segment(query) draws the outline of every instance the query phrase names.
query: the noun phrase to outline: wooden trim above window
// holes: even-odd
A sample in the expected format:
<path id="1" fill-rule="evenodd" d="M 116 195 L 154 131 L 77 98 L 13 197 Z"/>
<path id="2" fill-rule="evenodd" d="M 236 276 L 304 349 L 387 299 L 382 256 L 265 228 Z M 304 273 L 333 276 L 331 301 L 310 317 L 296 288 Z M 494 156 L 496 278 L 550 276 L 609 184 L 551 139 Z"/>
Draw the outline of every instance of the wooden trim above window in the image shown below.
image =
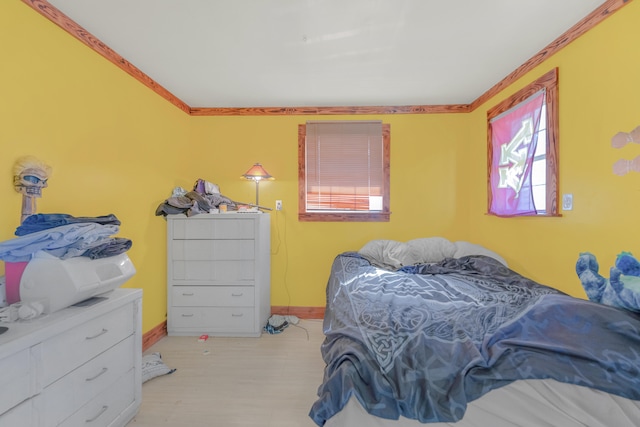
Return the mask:
<path id="1" fill-rule="evenodd" d="M 314 213 L 307 213 L 299 212 L 298 217 L 299 221 L 304 222 L 388 222 L 390 219 L 390 213 Z"/>
<path id="2" fill-rule="evenodd" d="M 492 118 L 528 99 L 530 97 L 541 90 L 546 88 L 547 94 L 553 93 L 556 100 L 557 97 L 558 68 L 554 68 L 542 76 L 503 101 L 491 108 L 487 112 L 487 117 Z"/>

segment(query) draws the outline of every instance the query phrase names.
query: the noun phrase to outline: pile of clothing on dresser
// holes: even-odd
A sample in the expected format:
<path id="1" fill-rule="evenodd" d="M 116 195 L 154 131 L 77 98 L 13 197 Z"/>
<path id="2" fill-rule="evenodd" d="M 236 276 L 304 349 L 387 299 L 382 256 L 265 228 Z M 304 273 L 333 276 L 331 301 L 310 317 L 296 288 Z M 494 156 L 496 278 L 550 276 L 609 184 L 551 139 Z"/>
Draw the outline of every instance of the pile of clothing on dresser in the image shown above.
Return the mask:
<path id="1" fill-rule="evenodd" d="M 218 186 L 202 179 L 198 179 L 195 183 L 192 191 L 188 191 L 181 187 L 177 187 L 172 191 L 172 195 L 161 203 L 157 208 L 155 214 L 157 216 L 164 216 L 176 214 L 184 214 L 187 216 L 191 216 L 203 213 L 209 213 L 215 209 L 219 209 L 222 204 L 229 210 L 235 210 L 237 207 L 237 203 L 222 195 Z"/>
<path id="2" fill-rule="evenodd" d="M 0 242 L 0 260 L 7 262 L 29 262 L 37 251 L 42 251 L 61 259 L 65 259 L 80 256 L 96 259 L 118 255 L 127 251 L 132 247 L 132 240 L 113 236 L 119 232 L 120 220 L 113 214 L 94 217 L 76 217 L 69 214 L 57 213 L 29 215 L 15 231 L 16 238 Z"/>

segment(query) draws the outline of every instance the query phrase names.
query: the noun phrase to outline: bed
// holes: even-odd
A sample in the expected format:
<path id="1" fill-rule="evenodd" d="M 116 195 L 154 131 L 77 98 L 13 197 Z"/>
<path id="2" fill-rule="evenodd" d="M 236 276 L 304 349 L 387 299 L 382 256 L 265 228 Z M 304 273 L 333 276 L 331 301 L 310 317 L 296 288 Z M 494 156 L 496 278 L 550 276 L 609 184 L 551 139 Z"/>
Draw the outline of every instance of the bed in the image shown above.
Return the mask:
<path id="1" fill-rule="evenodd" d="M 407 427 L 424 425 L 465 427 L 472 426 L 533 426 L 548 425 L 577 426 L 640 426 L 640 314 L 572 297 L 522 276 L 509 268 L 502 257 L 480 246 L 464 242 L 450 242 L 442 238 L 427 238 L 409 242 L 373 241 L 358 251 L 339 254 L 334 260 L 327 285 L 327 302 L 323 327 L 325 338 L 320 350 L 326 364 L 323 381 L 309 415 L 318 426 L 338 427 L 359 425 Z"/>

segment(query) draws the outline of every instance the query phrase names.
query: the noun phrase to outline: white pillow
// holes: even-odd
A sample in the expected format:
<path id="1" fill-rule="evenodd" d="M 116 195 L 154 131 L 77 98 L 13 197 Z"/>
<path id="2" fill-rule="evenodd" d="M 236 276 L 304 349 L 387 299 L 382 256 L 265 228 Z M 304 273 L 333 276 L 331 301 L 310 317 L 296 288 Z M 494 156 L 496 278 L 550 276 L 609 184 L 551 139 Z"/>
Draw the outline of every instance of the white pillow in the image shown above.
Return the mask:
<path id="1" fill-rule="evenodd" d="M 364 245 L 358 252 L 375 266 L 387 269 L 396 270 L 404 266 L 426 263 L 436 263 L 448 258 L 458 258 L 470 255 L 485 255 L 493 258 L 507 266 L 506 260 L 496 253 L 480 245 L 464 241 L 452 242 L 442 237 L 431 237 L 414 239 L 405 243 L 393 240 L 373 240 Z"/>
<path id="2" fill-rule="evenodd" d="M 142 361 L 141 367 L 142 381 L 143 383 L 158 376 L 169 374 L 173 373 L 176 369 L 172 369 L 166 366 L 162 360 L 160 352 L 156 352 L 151 354 L 143 356 Z"/>
<path id="3" fill-rule="evenodd" d="M 407 244 L 410 248 L 416 263 L 432 263 L 439 262 L 446 258 L 450 258 L 454 256 L 456 248 L 452 242 L 442 237 L 431 237 L 427 238 L 420 238 L 409 241 Z"/>
<path id="4" fill-rule="evenodd" d="M 373 265 L 383 268 L 390 269 L 398 269 L 406 265 L 412 265 L 416 263 L 416 259 L 414 258 L 410 248 L 407 244 L 398 241 L 390 240 L 372 240 L 363 246 L 358 252 L 369 261 Z"/>
<path id="5" fill-rule="evenodd" d="M 455 249 L 454 258 L 459 258 L 464 256 L 473 255 L 481 255 L 488 256 L 495 259 L 503 264 L 503 265 L 508 266 L 506 260 L 496 253 L 480 245 L 464 241 L 458 241 L 454 243 Z"/>

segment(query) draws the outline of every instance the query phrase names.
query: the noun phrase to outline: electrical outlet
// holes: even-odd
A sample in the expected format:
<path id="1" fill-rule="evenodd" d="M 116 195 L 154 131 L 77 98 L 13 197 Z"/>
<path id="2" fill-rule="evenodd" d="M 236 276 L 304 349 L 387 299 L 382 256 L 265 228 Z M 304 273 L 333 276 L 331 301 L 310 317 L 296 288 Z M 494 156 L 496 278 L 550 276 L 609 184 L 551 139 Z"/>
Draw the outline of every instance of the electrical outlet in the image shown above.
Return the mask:
<path id="1" fill-rule="evenodd" d="M 281 211 L 282 209 L 282 200 L 276 200 L 276 211 Z"/>
<path id="2" fill-rule="evenodd" d="M 563 195 L 562 204 L 562 209 L 566 211 L 572 210 L 573 206 L 573 195 L 571 194 L 565 194 Z"/>

